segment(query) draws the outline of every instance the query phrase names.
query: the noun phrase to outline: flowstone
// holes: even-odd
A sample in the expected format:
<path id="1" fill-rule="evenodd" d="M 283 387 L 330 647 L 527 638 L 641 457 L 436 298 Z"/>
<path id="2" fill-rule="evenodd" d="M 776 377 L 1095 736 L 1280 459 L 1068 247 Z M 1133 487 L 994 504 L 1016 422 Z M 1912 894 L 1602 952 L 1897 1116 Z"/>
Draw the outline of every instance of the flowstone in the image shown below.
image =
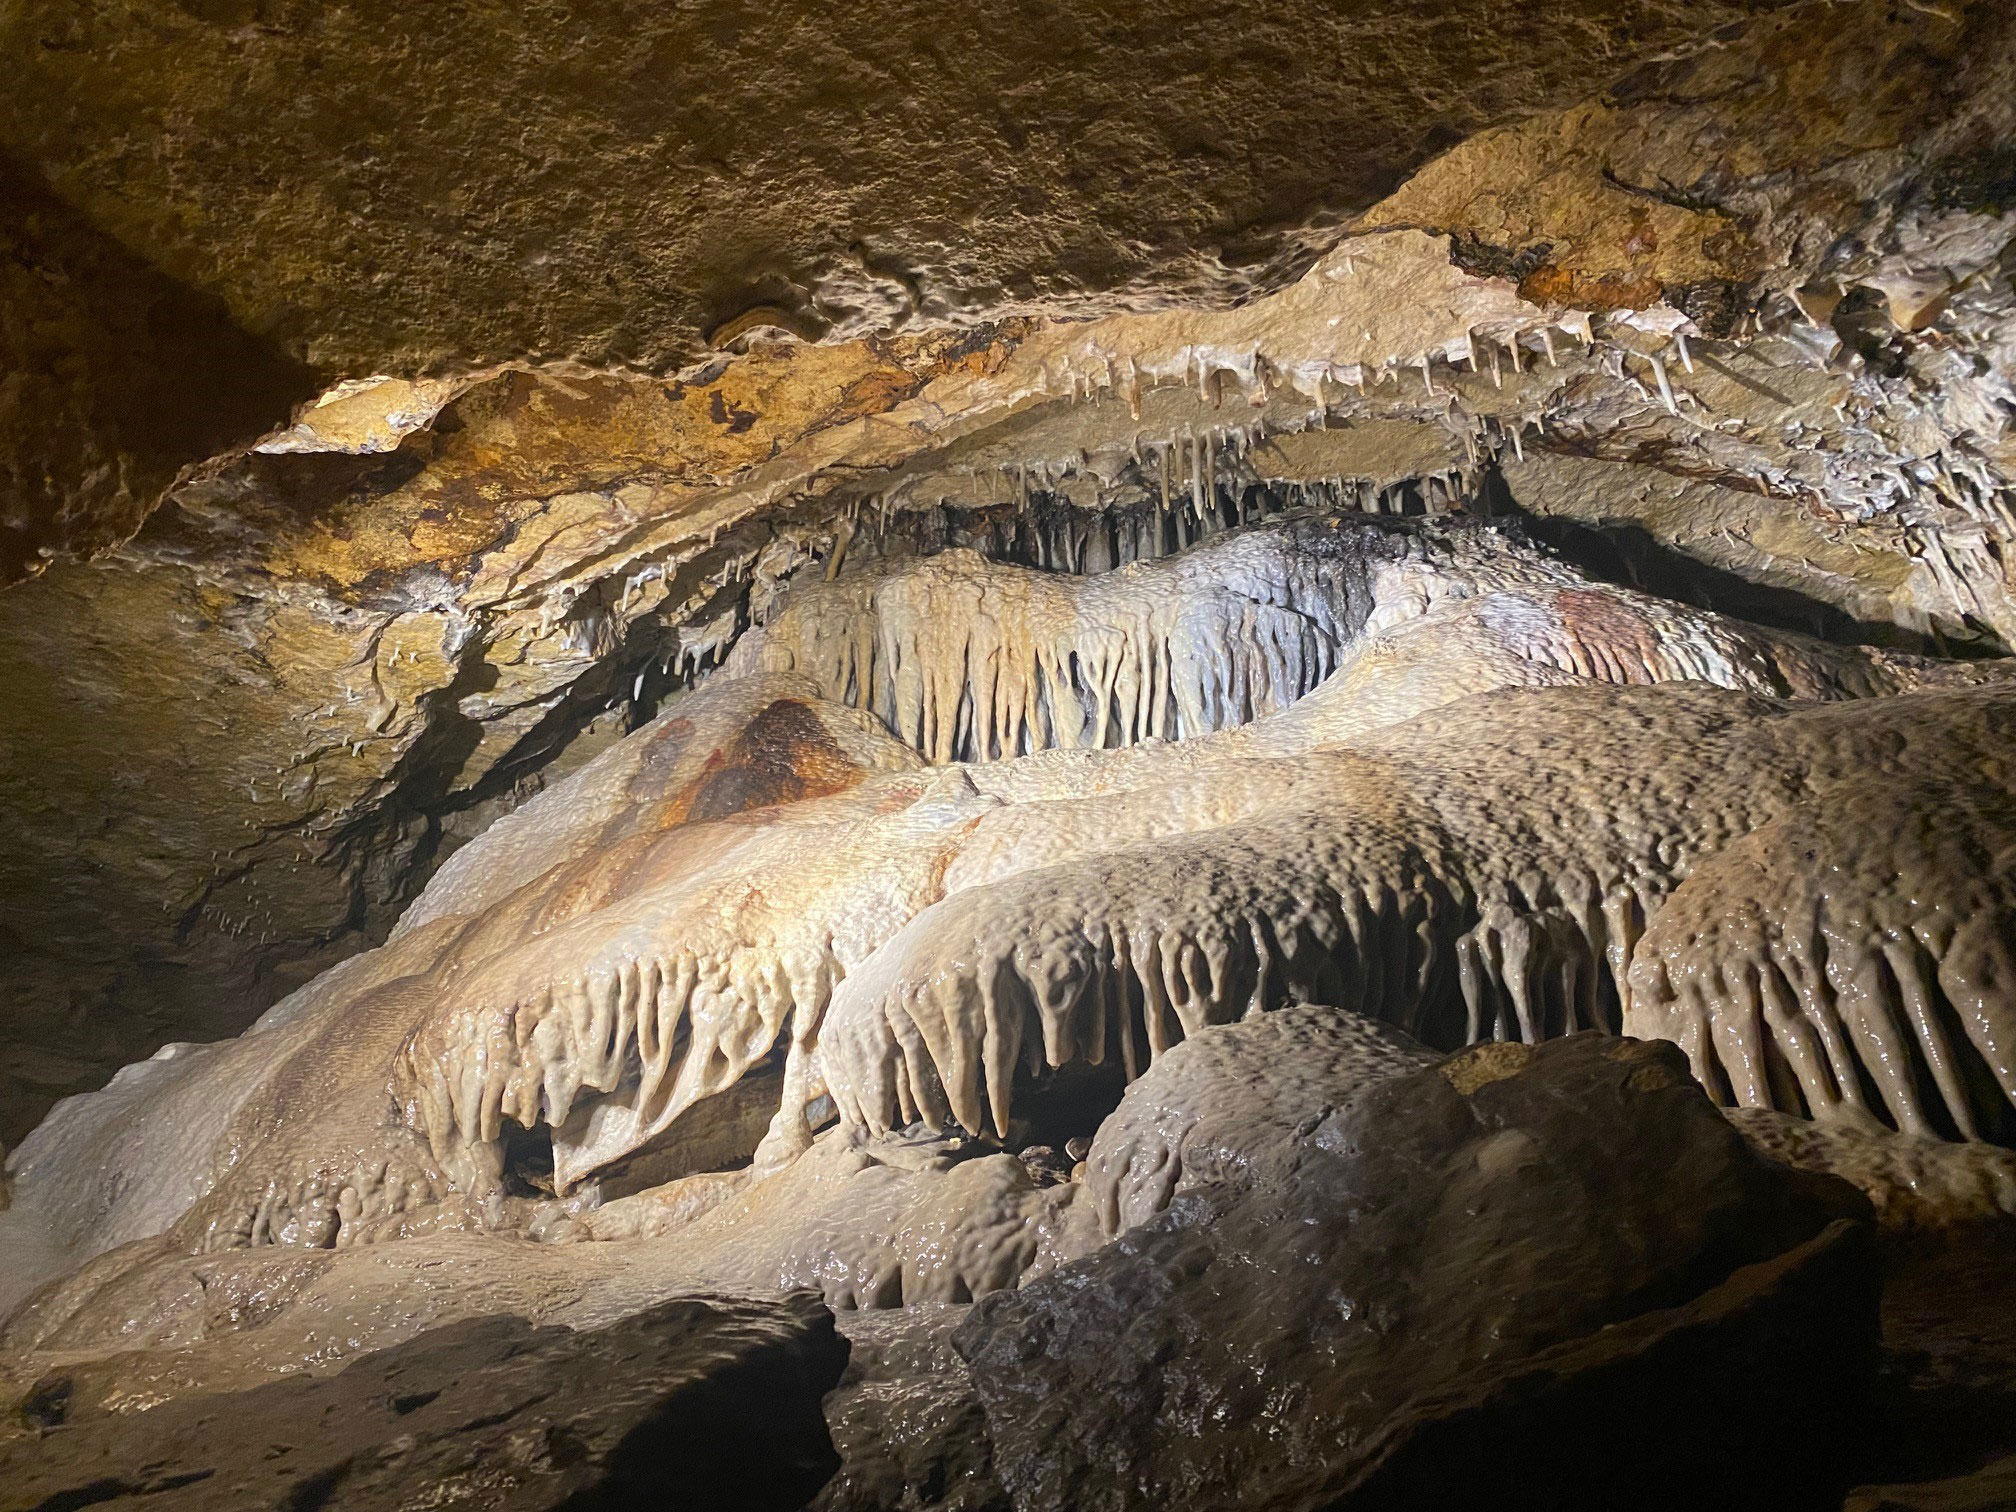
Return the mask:
<path id="1" fill-rule="evenodd" d="M 818 1285 L 837 1306 L 963 1300 L 1040 1273 L 1076 1251 L 1089 1221 L 1111 1235 L 1165 1201 L 1151 1153 L 1100 1147 L 1088 1170 L 1097 1213 L 1012 1153 L 1090 1136 L 1120 1090 L 1209 1026 L 1313 1002 L 1387 1022 L 1434 1048 L 1636 1027 L 1680 1039 L 1713 1091 L 1739 1104 L 1826 1115 L 1818 1071 L 1717 1079 L 1657 975 L 1705 908 L 1723 978 L 1687 977 L 1693 1014 L 1740 1025 L 1738 984 L 1783 952 L 1776 925 L 1735 940 L 1723 899 L 1768 853 L 1804 880 L 1765 897 L 1879 930 L 1916 923 L 1920 970 L 1870 975 L 1839 940 L 1828 959 L 1853 1033 L 1828 1040 L 1831 1097 L 1910 1133 L 1993 1134 L 2009 1114 L 2016 1015 L 1992 926 L 2009 858 L 1949 815 L 2002 812 L 2015 707 L 2001 669 L 1824 645 L 1598 583 L 1512 533 L 1476 522 L 1372 520 L 1301 511 L 1088 580 L 937 555 L 804 582 L 704 685 L 456 855 L 385 944 L 316 979 L 237 1040 L 165 1054 L 62 1109 L 10 1159 L 14 1204 L 0 1219 L 6 1301 L 54 1283 L 8 1326 L 15 1347 L 193 1338 L 179 1256 L 366 1249 L 492 1233 L 562 1244 L 662 1240 L 649 1275 L 739 1285 Z M 1025 1135 L 1017 1104 L 1074 1078 L 1108 1100 L 1054 1133 Z M 1819 998 L 1786 1022 L 1789 1046 L 1829 1029 Z M 1266 615 L 1279 612 L 1325 652 L 1296 661 Z M 1003 589 L 990 619 L 968 603 L 977 582 Z M 419 1301 L 391 1312 L 420 1327 L 439 1311 Z M 935 761 L 985 736 L 973 762 Z M 1893 841 L 1918 835 L 1904 872 Z"/>
<path id="2" fill-rule="evenodd" d="M 60 1108 L 14 1155 L 0 1233 L 0 1382 L 25 1411 L 54 1370 L 87 1416 L 258 1388 L 492 1312 L 593 1332 L 689 1291 L 813 1292 L 841 1311 L 978 1307 L 956 1330 L 973 1395 L 902 1350 L 860 1369 L 839 1405 L 852 1458 L 832 1505 L 887 1495 L 955 1506 L 1212 1505 L 1259 1476 L 1282 1505 L 1475 1495 L 1451 1468 L 1504 1456 L 1528 1489 L 1569 1484 L 1594 1507 L 1633 1488 L 1609 1444 L 1640 1442 L 1668 1485 L 1726 1497 L 1820 1487 L 1868 1366 L 1873 1224 L 1854 1187 L 1762 1161 L 1708 1098 L 1730 1103 L 1758 1142 L 1869 1189 L 1894 1233 L 1980 1225 L 2009 1207 L 1994 1139 L 2015 1112 L 2016 977 L 2002 962 L 2016 694 L 2004 668 L 1822 643 L 1597 581 L 1511 527 L 1294 510 L 1087 578 L 1001 564 L 957 549 L 802 575 L 695 689 L 457 853 L 382 944 L 309 982 L 236 1040 L 173 1049 Z M 1739 1479 L 1683 1470 L 1680 1445 L 1706 1435 L 1730 1444 Z M 1808 1416 L 1768 1406 L 1815 1377 Z M 881 1435 L 865 1421 L 881 1397 L 905 1418 Z M 1288 1447 L 1257 1468 L 1253 1423 Z M 1564 1416 L 1584 1427 L 1538 1438 L 1523 1425 Z M 1766 1123 L 1780 1112 L 1818 1119 L 1810 1136 Z M 1097 1404 L 1053 1424 L 1047 1401 Z"/>
<path id="3" fill-rule="evenodd" d="M 370 0 L 20 0 L 0 19 L 0 753 L 0 1505 L 794 1506 L 836 1512 L 1713 1507 L 1793 1512 L 1994 1501 L 2016 1447 L 2016 429 L 2016 8 L 1926 0 L 1590 0 L 1155 7 L 1100 0 L 429 7 Z"/>

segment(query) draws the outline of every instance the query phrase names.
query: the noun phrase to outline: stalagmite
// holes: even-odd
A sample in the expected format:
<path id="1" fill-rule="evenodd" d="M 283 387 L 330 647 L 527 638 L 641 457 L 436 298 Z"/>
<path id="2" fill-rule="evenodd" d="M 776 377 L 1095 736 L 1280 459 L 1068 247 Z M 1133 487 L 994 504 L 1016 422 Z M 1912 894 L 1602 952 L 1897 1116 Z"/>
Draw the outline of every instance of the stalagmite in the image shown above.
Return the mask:
<path id="1" fill-rule="evenodd" d="M 1888 1066 L 1882 1105 L 1901 1127 L 1978 1135 L 2008 1117 L 2010 1012 L 1999 955 L 2004 863 L 1969 837 L 2001 833 L 2011 727 L 2000 671 L 1823 644 L 1599 583 L 1488 522 L 1303 512 L 1228 531 L 1176 556 L 1083 577 L 1002 566 L 963 549 L 804 571 L 754 629 L 733 609 L 679 643 L 728 660 L 668 710 L 451 858 L 384 945 L 317 979 L 242 1038 L 142 1077 L 27 1143 L 0 1236 L 34 1233 L 17 1287 L 101 1255 L 92 1307 L 115 1316 L 159 1257 L 255 1248 L 348 1249 L 451 1223 L 528 1235 L 580 1231 L 606 1174 L 679 1140 L 698 1110 L 763 1077 L 777 1106 L 747 1165 L 693 1190 L 703 1209 L 795 1171 L 829 1105 L 852 1141 L 923 1124 L 1003 1137 L 1015 1126 L 1019 1080 L 1088 1065 L 1134 1079 L 1203 1028 L 1302 1002 L 1378 1017 L 1440 1047 L 1634 1026 L 1678 1039 L 1745 1104 L 1780 1098 L 1754 1019 L 1790 1023 L 1772 988 L 1716 998 L 1686 963 L 1710 920 L 1734 930 L 1725 874 L 1753 847 L 1842 857 L 1752 906 L 1866 925 L 1855 949 L 1829 944 L 1834 1040 L 1784 1031 L 1807 1105 L 1851 1104 L 1849 1071 Z M 157 1194 L 137 1203 L 103 1187 L 103 1151 L 177 1128 Z M 1021 1226 L 1057 1216 L 1009 1182 L 1003 1269 L 977 1264 L 972 1276 L 1017 1276 L 1035 1253 Z M 1930 827 L 1901 875 L 1851 847 L 1908 830 L 1910 815 L 1966 811 L 1962 831 Z M 1801 831 L 1873 752 L 1892 764 L 1823 837 Z M 1987 785 L 1935 802 L 1926 771 Z M 1090 554 L 1081 524 L 1056 549 L 1075 561 Z M 1866 822 L 1893 789 L 1901 818 Z"/>

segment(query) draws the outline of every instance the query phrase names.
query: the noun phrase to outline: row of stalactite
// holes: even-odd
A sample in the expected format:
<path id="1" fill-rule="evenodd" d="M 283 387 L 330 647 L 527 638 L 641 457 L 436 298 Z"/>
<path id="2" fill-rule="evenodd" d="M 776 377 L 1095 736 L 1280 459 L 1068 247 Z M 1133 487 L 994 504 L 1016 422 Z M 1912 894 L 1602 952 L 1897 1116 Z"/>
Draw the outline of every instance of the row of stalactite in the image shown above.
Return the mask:
<path id="1" fill-rule="evenodd" d="M 1063 493 L 1037 492 L 1023 505 L 970 510 L 945 505 L 909 514 L 907 534 L 921 555 L 961 545 L 994 560 L 1076 575 L 1095 575 L 1133 562 L 1162 559 L 1235 528 L 1306 508 L 1396 516 L 1425 516 L 1464 511 L 1487 512 L 1483 473 L 1458 470 L 1383 483 L 1369 478 L 1338 477 L 1306 481 L 1270 480 L 1220 475 L 1201 504 L 1188 489 L 1178 489 L 1172 499 L 1130 483 L 1103 494 L 1097 509 L 1083 508 Z"/>

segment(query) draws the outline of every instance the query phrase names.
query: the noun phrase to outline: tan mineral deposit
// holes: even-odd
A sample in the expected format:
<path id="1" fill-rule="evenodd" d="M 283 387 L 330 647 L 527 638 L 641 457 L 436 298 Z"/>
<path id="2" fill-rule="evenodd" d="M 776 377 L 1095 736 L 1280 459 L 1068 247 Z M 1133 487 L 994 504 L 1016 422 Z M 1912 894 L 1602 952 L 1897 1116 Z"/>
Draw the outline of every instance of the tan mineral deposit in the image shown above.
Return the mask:
<path id="1" fill-rule="evenodd" d="M 2016 1507 L 2016 10 L 1984 0 L 1499 0 L 1174 3 L 395 5 L 385 0 L 19 0 L 0 16 L 0 1507 L 0 1511 L 1445 1512 L 1445 1508 L 1961 1512 Z"/>

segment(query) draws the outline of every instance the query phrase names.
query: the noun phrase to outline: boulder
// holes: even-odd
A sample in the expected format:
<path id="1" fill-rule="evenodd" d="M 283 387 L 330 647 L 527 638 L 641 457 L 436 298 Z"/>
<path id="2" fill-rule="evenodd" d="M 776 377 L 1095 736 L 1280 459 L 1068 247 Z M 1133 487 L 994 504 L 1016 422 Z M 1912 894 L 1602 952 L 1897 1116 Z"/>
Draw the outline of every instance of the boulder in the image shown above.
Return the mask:
<path id="1" fill-rule="evenodd" d="M 1230 1024 L 1205 1027 L 1165 1053 L 1128 1087 L 1116 1111 L 1100 1125 L 1087 1156 L 1086 1184 L 1106 1238 L 1150 1219 L 1184 1190 L 1237 1172 L 1260 1150 L 1280 1145 L 1315 1127 L 1340 1101 L 1375 1080 L 1419 1069 L 1440 1057 L 1393 1026 L 1337 1007 L 1297 1004 Z"/>
<path id="2" fill-rule="evenodd" d="M 926 1303 L 895 1310 L 842 1313 L 838 1324 L 853 1348 L 845 1375 L 826 1401 L 827 1418 L 842 1465 L 805 1512 L 1011 1512 L 1012 1504 L 994 1472 L 986 1421 L 964 1365 L 948 1344 L 948 1336 L 968 1312 L 962 1305 Z"/>
<path id="3" fill-rule="evenodd" d="M 1880 1284 L 1867 1203 L 1843 1182 L 1793 1171 L 1755 1155 L 1695 1084 L 1674 1047 L 1585 1034 L 1537 1046 L 1482 1045 L 1424 1070 L 1367 1081 L 1308 1131 L 1283 1130 L 1110 1245 L 1020 1290 L 983 1299 L 953 1337 L 985 1410 L 997 1470 L 1020 1512 L 1149 1508 L 1594 1507 L 1688 1505 L 1795 1506 L 1817 1486 L 1839 1503 L 1832 1465 L 1875 1370 Z"/>
<path id="4" fill-rule="evenodd" d="M 176 1398 L 142 1412 L 66 1417 L 67 1384 L 60 1372 L 45 1378 L 23 1410 L 25 1434 L 0 1442 L 0 1505 L 8 1512 L 48 1512 L 83 1506 L 146 1506 L 150 1512 L 393 1508 L 574 1509 L 685 1507 L 796 1510 L 823 1485 L 838 1464 L 819 1404 L 845 1368 L 848 1346 L 817 1296 L 798 1292 L 776 1302 L 697 1296 L 674 1298 L 604 1329 L 576 1332 L 499 1314 L 433 1329 L 323 1377 L 296 1376 L 243 1392 Z"/>

